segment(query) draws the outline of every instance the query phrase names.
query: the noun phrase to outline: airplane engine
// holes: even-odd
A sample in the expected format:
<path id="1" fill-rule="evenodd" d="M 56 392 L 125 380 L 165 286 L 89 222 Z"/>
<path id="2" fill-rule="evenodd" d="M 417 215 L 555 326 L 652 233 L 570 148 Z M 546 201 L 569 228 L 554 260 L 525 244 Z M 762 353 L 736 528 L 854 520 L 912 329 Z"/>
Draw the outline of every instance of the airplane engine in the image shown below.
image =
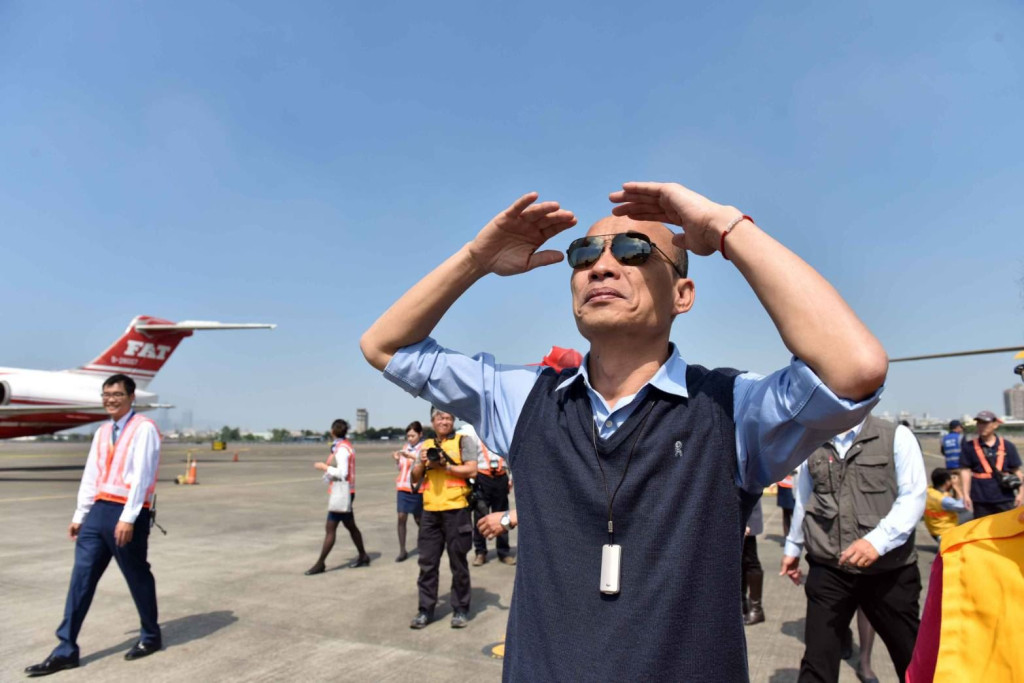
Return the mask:
<path id="1" fill-rule="evenodd" d="M 7 405 L 10 401 L 11 391 L 10 393 L 10 388 L 6 381 L 0 381 L 0 406 Z"/>

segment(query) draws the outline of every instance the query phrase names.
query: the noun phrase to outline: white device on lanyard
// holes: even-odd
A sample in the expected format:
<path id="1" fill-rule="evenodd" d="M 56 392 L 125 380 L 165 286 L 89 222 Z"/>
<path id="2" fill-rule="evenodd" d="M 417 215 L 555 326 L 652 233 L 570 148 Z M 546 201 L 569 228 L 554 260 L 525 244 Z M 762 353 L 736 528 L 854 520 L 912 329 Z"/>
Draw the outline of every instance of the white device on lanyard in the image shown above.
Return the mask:
<path id="1" fill-rule="evenodd" d="M 602 558 L 600 584 L 600 593 L 612 595 L 618 594 L 620 590 L 621 546 L 617 544 L 606 544 L 602 546 Z"/>

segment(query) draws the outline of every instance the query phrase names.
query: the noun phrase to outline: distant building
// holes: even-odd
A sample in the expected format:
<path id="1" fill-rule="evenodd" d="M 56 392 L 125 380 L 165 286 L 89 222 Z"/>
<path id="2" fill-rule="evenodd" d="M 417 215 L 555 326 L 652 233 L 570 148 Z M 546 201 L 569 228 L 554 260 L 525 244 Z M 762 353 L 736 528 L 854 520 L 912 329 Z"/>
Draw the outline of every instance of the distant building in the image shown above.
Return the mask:
<path id="1" fill-rule="evenodd" d="M 368 417 L 368 411 L 362 407 L 356 410 L 356 421 L 355 434 L 362 434 L 366 432 L 369 426 Z"/>
<path id="2" fill-rule="evenodd" d="M 1024 384 L 1023 384 L 1004 390 L 1004 406 L 1006 415 L 1016 419 L 1024 419 Z"/>

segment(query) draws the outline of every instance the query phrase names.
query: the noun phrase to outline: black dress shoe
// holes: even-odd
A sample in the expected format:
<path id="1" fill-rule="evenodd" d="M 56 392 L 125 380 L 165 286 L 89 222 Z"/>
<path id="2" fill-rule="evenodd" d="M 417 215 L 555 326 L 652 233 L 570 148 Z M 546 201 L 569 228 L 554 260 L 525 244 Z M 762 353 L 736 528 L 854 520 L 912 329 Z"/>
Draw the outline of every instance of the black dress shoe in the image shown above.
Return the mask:
<path id="1" fill-rule="evenodd" d="M 48 675 L 67 669 L 77 668 L 79 665 L 79 659 L 77 655 L 72 657 L 52 655 L 41 663 L 27 667 L 24 672 L 30 677 L 36 677 Z"/>
<path id="2" fill-rule="evenodd" d="M 405 551 L 403 551 L 397 556 L 395 561 L 398 563 L 402 562 L 408 559 L 408 553 Z"/>
<path id="3" fill-rule="evenodd" d="M 308 576 L 323 573 L 325 572 L 325 565 L 315 565 L 303 573 Z"/>
<path id="4" fill-rule="evenodd" d="M 358 558 L 351 566 L 351 567 L 355 568 L 369 566 L 371 562 L 371 558 L 367 555 L 365 555 Z"/>
<path id="5" fill-rule="evenodd" d="M 129 660 L 133 660 L 148 656 L 158 651 L 162 648 L 161 642 L 149 643 L 149 644 L 139 641 L 125 654 L 124 659 Z"/>

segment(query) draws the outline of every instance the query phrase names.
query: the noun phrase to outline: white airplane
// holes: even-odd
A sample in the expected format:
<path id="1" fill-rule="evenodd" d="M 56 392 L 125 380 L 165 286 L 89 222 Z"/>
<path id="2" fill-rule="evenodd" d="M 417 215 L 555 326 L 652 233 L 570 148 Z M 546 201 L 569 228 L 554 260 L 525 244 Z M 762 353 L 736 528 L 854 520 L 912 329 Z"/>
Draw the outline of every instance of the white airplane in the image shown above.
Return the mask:
<path id="1" fill-rule="evenodd" d="M 100 396 L 103 381 L 113 374 L 122 373 L 131 377 L 137 384 L 135 410 L 144 411 L 169 406 L 157 403 L 157 394 L 144 391 L 181 341 L 196 331 L 235 329 L 274 329 L 274 324 L 227 324 L 203 321 L 184 321 L 177 323 L 147 316 L 138 316 L 112 345 L 92 361 L 78 368 L 58 371 L 44 371 L 0 367 L 0 439 L 51 433 L 106 419 Z"/>

